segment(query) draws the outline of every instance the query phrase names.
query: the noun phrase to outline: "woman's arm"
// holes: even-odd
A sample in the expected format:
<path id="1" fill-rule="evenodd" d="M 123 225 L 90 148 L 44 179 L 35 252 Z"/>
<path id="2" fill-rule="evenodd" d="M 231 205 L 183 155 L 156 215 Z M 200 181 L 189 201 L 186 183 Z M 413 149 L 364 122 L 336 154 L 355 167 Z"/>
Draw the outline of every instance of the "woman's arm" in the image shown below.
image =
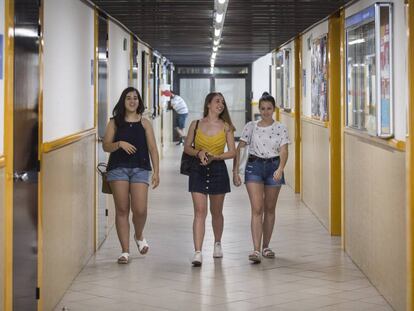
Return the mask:
<path id="1" fill-rule="evenodd" d="M 152 187 L 155 188 L 159 185 L 159 156 L 154 133 L 151 123 L 146 119 L 142 117 L 142 124 L 145 130 L 146 139 L 151 159 L 151 161 L 153 168 L 152 183 Z"/>
<path id="2" fill-rule="evenodd" d="M 235 186 L 240 186 L 241 184 L 241 179 L 239 173 L 240 155 L 241 148 L 245 148 L 247 146 L 246 142 L 240 140 L 236 150 L 236 154 L 234 158 L 233 165 L 233 182 Z"/>
<path id="3" fill-rule="evenodd" d="M 238 175 L 239 168 L 241 148 L 243 148 L 247 146 L 246 142 L 240 140 L 236 150 L 236 152 L 233 163 L 233 173 L 237 173 Z"/>
<path id="4" fill-rule="evenodd" d="M 282 177 L 283 171 L 287 161 L 288 157 L 288 144 L 285 144 L 280 147 L 279 157 L 280 155 L 280 161 L 278 169 L 274 172 L 273 178 L 276 180 L 280 180 Z"/>
<path id="5" fill-rule="evenodd" d="M 119 149 L 120 147 L 120 143 L 119 141 L 115 142 L 113 142 L 115 135 L 116 130 L 114 119 L 110 120 L 106 127 L 105 134 L 103 140 L 103 150 L 106 152 L 113 152 Z"/>

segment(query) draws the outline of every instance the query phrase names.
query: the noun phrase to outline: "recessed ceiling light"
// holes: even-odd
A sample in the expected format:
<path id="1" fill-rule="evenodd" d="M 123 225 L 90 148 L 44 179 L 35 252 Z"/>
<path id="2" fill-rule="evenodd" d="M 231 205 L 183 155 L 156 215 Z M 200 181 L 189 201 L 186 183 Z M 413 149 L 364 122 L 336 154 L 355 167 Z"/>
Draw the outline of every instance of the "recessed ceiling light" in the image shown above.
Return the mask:
<path id="1" fill-rule="evenodd" d="M 220 14 L 216 14 L 216 21 L 217 23 L 221 23 L 223 19 L 224 14 L 222 13 Z"/>

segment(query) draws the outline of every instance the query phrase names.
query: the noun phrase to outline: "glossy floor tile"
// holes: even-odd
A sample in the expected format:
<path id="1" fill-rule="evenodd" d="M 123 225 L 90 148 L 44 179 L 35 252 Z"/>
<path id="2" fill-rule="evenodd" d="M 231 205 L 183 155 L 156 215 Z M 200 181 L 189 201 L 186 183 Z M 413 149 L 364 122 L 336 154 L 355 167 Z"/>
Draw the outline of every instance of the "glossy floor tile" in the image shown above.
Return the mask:
<path id="1" fill-rule="evenodd" d="M 212 259 L 213 239 L 210 216 L 207 222 L 203 252 L 204 260 L 201 268 L 191 267 L 190 260 L 193 253 L 192 230 L 193 207 L 190 195 L 187 191 L 187 177 L 178 174 L 181 147 L 172 147 L 161 163 L 161 186 L 150 193 L 148 220 L 144 234 L 151 247 L 146 257 L 139 255 L 131 236 L 131 262 L 127 265 L 117 265 L 116 260 L 121 251 L 114 228 L 101 248 L 77 277 L 55 310 L 143 311 L 164 310 L 279 310 L 283 311 L 294 310 L 347 310 L 392 310 L 385 300 L 341 249 L 340 238 L 331 236 L 309 209 L 304 206 L 287 185 L 282 190 L 278 204 L 276 225 L 271 246 L 276 252 L 276 259 L 264 259 L 260 265 L 249 264 L 247 257 L 252 248 L 250 232 L 250 209 L 247 193 L 244 187 L 236 188 L 226 197 L 224 209 L 225 227 L 222 241 L 224 258 Z"/>

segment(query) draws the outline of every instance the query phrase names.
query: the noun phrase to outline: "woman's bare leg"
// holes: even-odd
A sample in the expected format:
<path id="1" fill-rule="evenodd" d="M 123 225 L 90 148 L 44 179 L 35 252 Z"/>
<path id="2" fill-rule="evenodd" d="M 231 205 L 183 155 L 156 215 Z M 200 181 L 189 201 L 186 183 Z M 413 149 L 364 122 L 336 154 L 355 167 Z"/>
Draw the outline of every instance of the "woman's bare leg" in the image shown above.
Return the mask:
<path id="1" fill-rule="evenodd" d="M 268 248 L 271 239 L 274 226 L 275 222 L 275 213 L 277 200 L 280 192 L 281 187 L 265 187 L 264 192 L 264 208 L 263 231 L 263 248 Z"/>
<path id="2" fill-rule="evenodd" d="M 192 196 L 194 208 L 193 232 L 194 247 L 195 251 L 201 251 L 202 249 L 203 242 L 205 231 L 205 222 L 207 214 L 207 195 L 201 193 L 191 192 Z"/>
<path id="3" fill-rule="evenodd" d="M 130 229 L 129 220 L 130 202 L 129 193 L 129 181 L 111 181 L 110 184 L 113 195 L 115 206 L 115 212 L 116 210 L 115 219 L 115 223 L 118 237 L 121 245 L 122 251 L 129 253 L 129 233 Z"/>
<path id="4" fill-rule="evenodd" d="M 254 248 L 255 251 L 260 251 L 261 246 L 262 234 L 263 230 L 262 227 L 263 221 L 264 199 L 264 185 L 260 183 L 256 183 L 250 182 L 251 183 L 246 183 L 246 187 L 248 192 L 251 206 L 251 230 Z"/>

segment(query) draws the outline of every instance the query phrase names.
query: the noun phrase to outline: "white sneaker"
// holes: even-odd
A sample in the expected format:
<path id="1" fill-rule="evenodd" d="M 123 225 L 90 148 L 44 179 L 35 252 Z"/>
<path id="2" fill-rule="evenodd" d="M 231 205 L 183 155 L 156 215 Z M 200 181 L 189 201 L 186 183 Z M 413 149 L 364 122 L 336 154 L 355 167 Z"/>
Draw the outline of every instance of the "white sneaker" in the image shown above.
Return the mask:
<path id="1" fill-rule="evenodd" d="M 215 242 L 214 247 L 213 258 L 222 258 L 223 256 L 222 248 L 221 246 L 221 242 Z"/>
<path id="2" fill-rule="evenodd" d="M 198 267 L 202 265 L 202 255 L 201 251 L 196 251 L 194 254 L 192 261 L 193 266 Z"/>

